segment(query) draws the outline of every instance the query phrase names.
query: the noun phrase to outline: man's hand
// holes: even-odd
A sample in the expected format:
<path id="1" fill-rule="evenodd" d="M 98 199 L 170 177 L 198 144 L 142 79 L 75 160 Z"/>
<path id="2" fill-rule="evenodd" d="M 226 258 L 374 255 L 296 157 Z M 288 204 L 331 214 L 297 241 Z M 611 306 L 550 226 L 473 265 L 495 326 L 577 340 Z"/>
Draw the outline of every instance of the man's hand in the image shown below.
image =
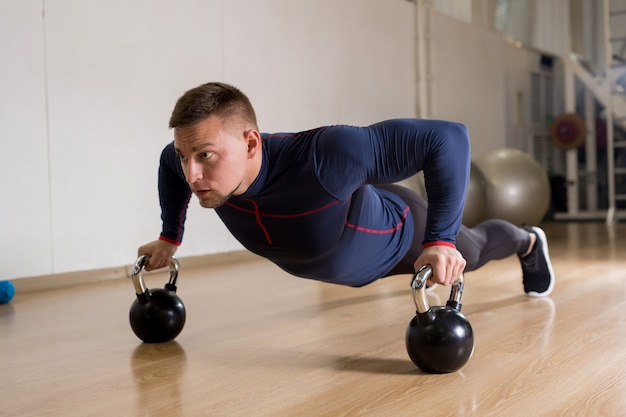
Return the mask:
<path id="1" fill-rule="evenodd" d="M 138 256 L 146 255 L 149 257 L 148 262 L 143 268 L 147 271 L 154 270 L 168 266 L 171 258 L 176 252 L 178 248 L 176 245 L 162 240 L 157 240 L 141 246 L 138 250 Z"/>
<path id="2" fill-rule="evenodd" d="M 466 265 L 466 261 L 457 249 L 447 246 L 429 246 L 423 250 L 422 254 L 419 256 L 414 265 L 416 271 L 424 265 L 430 265 L 433 271 L 431 281 L 443 285 L 450 285 L 456 281 L 462 274 Z"/>

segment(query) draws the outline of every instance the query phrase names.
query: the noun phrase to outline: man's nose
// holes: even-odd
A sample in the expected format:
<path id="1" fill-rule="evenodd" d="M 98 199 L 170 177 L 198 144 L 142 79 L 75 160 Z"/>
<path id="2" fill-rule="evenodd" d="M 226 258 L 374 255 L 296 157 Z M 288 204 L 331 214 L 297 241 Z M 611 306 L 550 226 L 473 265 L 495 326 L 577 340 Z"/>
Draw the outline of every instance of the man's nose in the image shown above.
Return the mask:
<path id="1" fill-rule="evenodd" d="M 187 179 L 190 184 L 198 181 L 202 179 L 203 176 L 201 164 L 198 163 L 192 160 L 190 160 L 187 167 Z"/>

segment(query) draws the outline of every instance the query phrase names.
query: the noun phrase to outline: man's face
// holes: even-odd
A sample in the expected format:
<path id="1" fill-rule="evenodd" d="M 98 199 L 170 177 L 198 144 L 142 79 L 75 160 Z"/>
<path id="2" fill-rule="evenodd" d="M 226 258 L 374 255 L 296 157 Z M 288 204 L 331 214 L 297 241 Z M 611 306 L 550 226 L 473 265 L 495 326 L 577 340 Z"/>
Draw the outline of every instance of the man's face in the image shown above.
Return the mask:
<path id="1" fill-rule="evenodd" d="M 209 208 L 216 208 L 224 204 L 230 196 L 242 194 L 251 185 L 248 177 L 250 156 L 248 136 L 251 131 L 246 131 L 244 127 L 239 128 L 237 123 L 225 123 L 218 117 L 212 115 L 192 125 L 174 129 L 174 145 L 176 152 L 179 156 L 186 180 L 192 191 L 197 197 L 202 207 Z"/>

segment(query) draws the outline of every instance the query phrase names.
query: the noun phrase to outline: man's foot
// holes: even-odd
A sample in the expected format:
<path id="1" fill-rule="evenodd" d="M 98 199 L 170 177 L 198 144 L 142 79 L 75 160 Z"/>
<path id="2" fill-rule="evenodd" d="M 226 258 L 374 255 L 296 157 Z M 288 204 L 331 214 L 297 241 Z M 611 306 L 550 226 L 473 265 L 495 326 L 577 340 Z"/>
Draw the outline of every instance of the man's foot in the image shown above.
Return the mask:
<path id="1" fill-rule="evenodd" d="M 533 233 L 537 238 L 529 254 L 523 257 L 519 255 L 523 273 L 523 283 L 526 294 L 533 297 L 544 297 L 550 294 L 553 290 L 555 278 L 548 252 L 548 247 L 546 235 L 540 227 L 533 227 L 523 226 L 529 233 Z"/>

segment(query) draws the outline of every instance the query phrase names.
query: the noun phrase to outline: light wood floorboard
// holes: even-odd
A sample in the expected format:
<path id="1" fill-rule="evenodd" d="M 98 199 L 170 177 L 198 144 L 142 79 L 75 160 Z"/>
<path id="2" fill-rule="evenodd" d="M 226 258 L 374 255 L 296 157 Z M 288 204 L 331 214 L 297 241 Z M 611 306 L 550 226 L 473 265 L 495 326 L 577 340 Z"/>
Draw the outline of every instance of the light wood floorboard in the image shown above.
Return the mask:
<path id="1" fill-rule="evenodd" d="M 519 264 L 516 258 L 492 262 L 480 270 L 467 274 L 463 311 L 472 324 L 476 337 L 475 354 L 461 371 L 444 375 L 424 375 L 409 361 L 404 345 L 405 328 L 414 314 L 408 275 L 384 279 L 364 288 L 353 289 L 294 278 L 262 259 L 208 268 L 187 268 L 182 264 L 178 291 L 187 308 L 187 324 L 175 342 L 157 345 L 141 344 L 128 327 L 128 311 L 135 294 L 128 278 L 38 292 L 18 293 L 12 303 L 0 306 L 0 416 L 273 416 L 527 416 L 626 416 L 626 224 L 580 223 L 545 223 L 558 283 L 551 298 L 534 299 L 523 296 Z M 432 305 L 445 303 L 449 289 L 439 288 L 430 297 Z M 166 276 L 157 274 L 146 277 L 149 287 L 163 287 Z"/>

